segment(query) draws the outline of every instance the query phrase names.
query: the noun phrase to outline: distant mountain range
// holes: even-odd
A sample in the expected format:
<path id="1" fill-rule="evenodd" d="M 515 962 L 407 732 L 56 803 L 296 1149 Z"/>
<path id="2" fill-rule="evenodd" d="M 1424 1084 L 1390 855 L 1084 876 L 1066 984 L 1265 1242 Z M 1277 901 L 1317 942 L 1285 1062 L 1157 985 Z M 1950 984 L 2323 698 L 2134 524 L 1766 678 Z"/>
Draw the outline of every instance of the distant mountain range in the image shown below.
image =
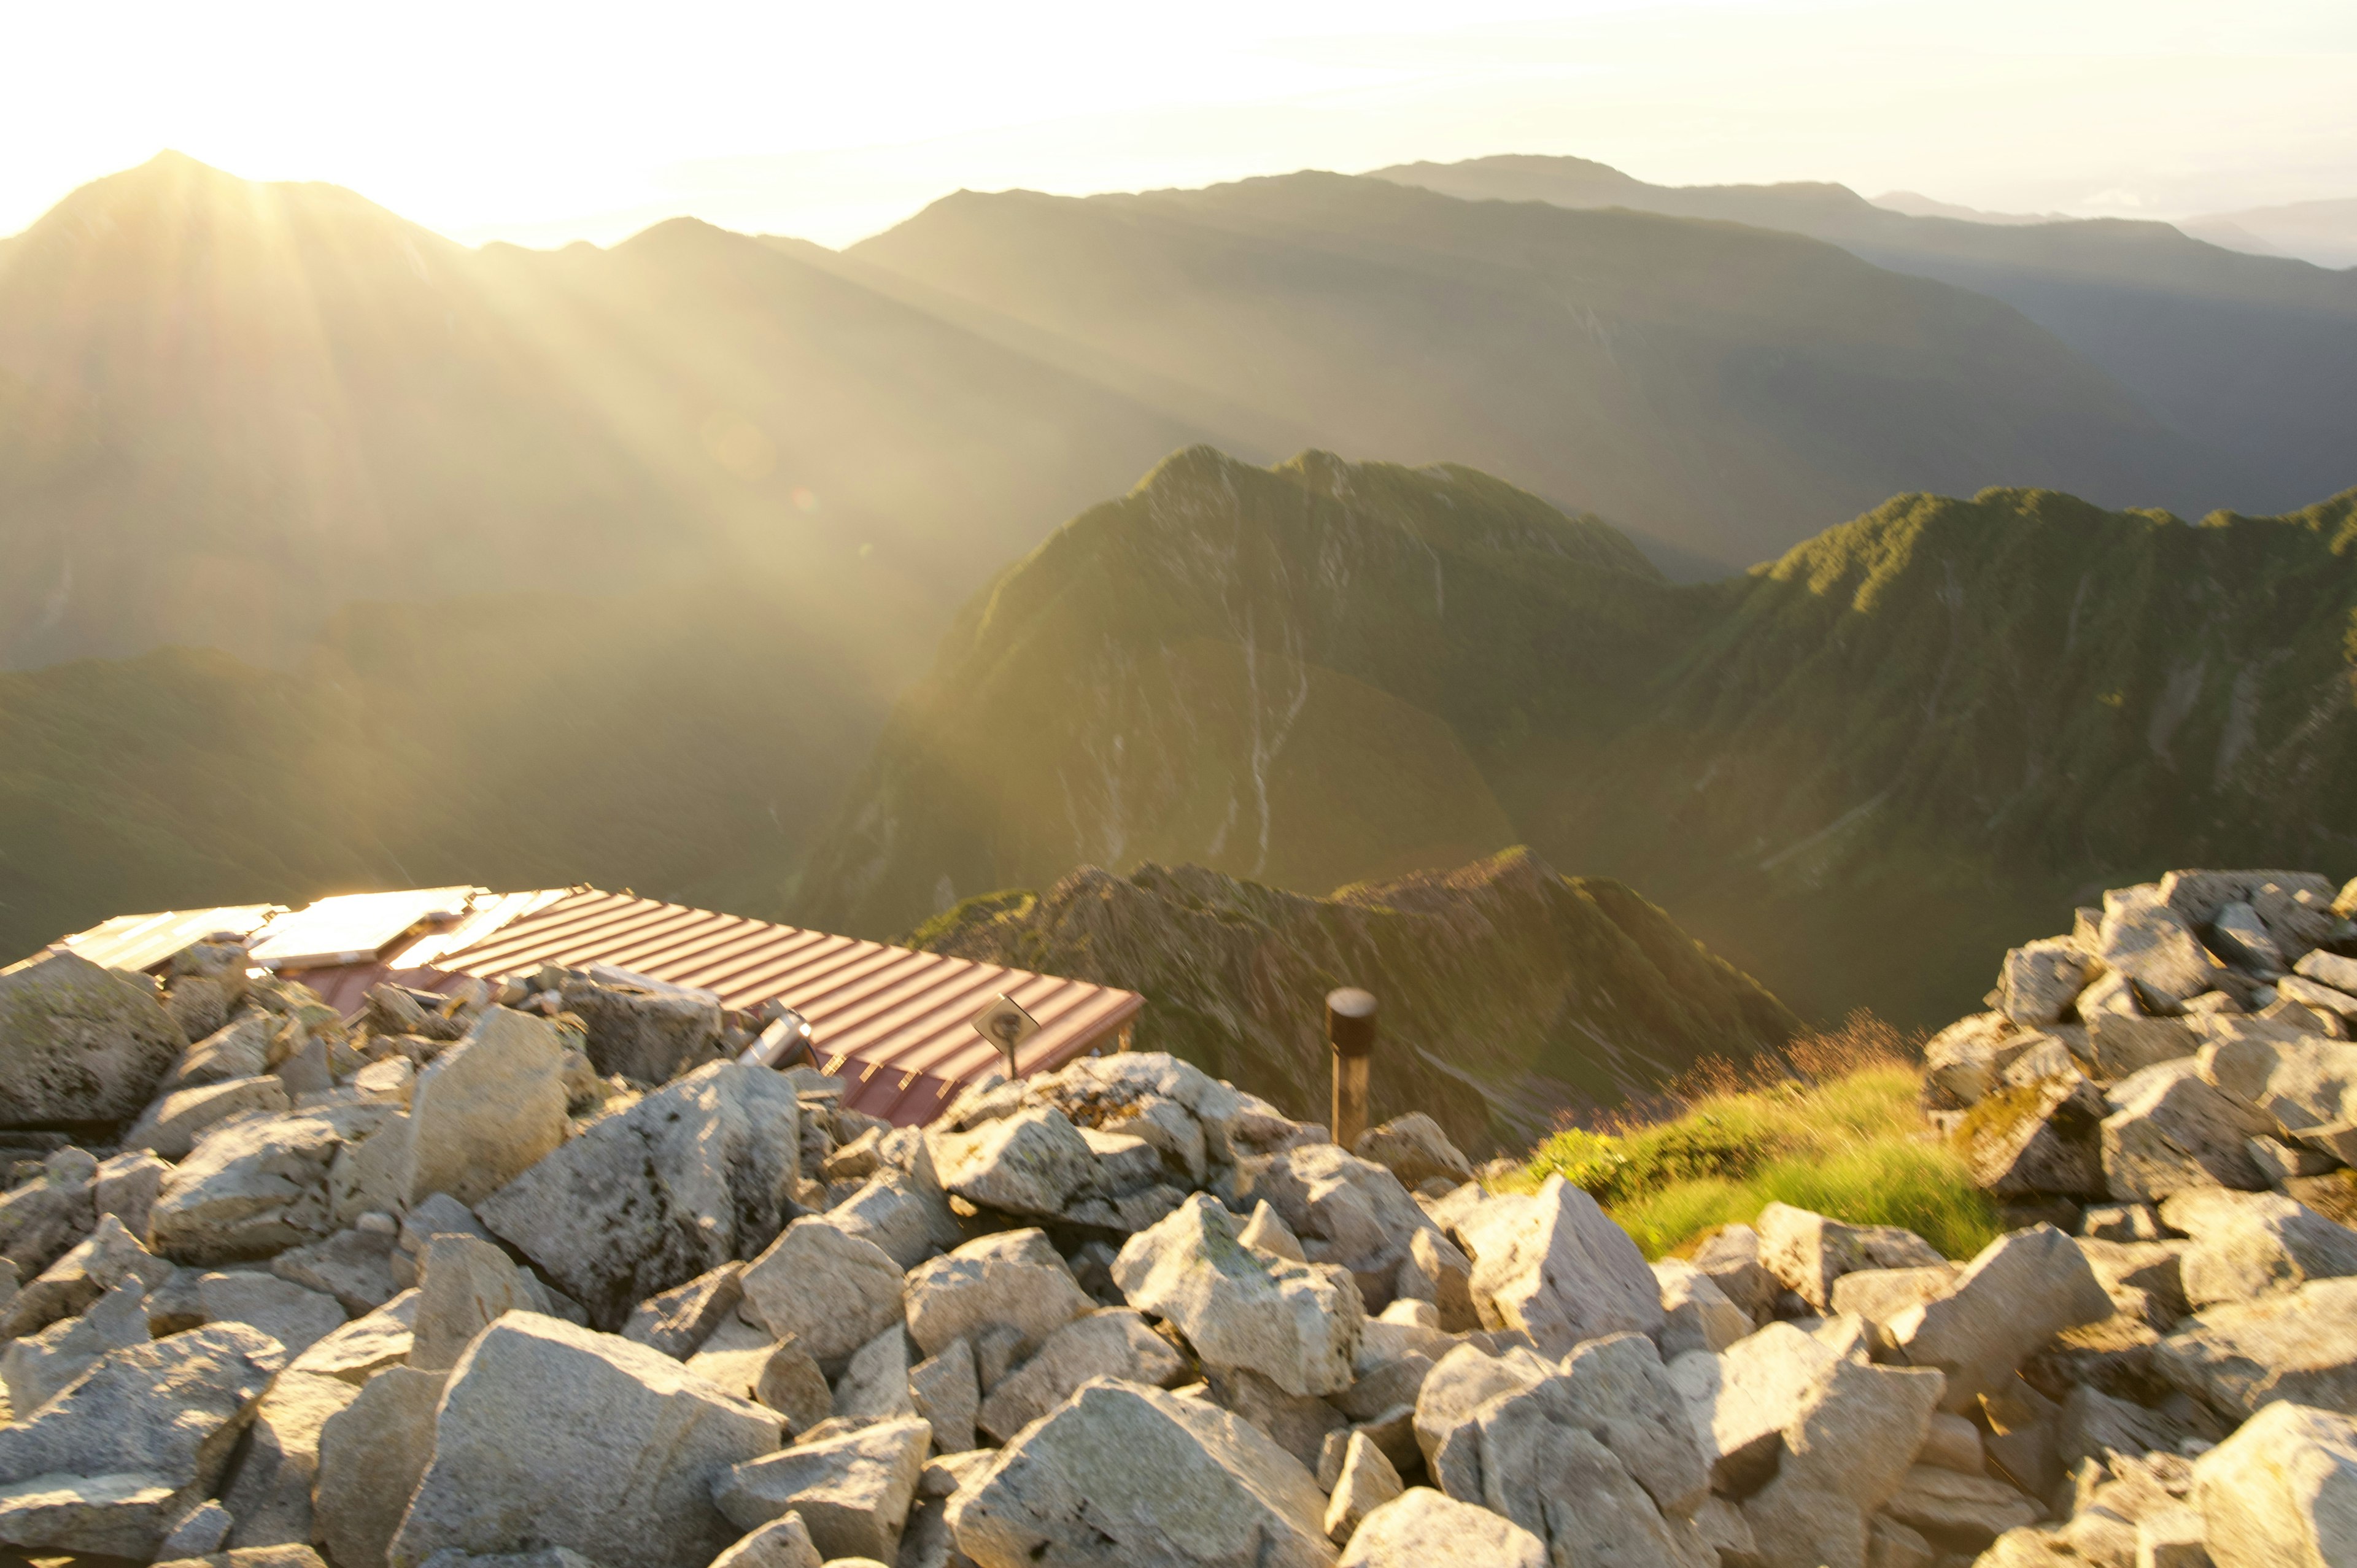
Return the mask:
<path id="1" fill-rule="evenodd" d="M 1904 496 L 1745 576 L 1688 587 L 1669 583 L 1609 530 L 1464 468 L 1351 465 L 1316 452 L 1265 470 L 1200 448 L 1172 457 L 1127 499 L 1086 511 L 970 604 L 929 677 L 902 702 L 804 879 L 805 907 L 815 922 L 882 932 L 998 887 L 1045 887 L 1074 864 L 1188 863 L 1302 890 L 1454 865 L 1512 843 L 1643 889 L 1715 950 L 1819 1018 L 1867 1002 L 1896 1019 L 1928 1023 L 1968 1010 L 1995 959 L 2020 930 L 2055 925 L 2089 889 L 2182 860 L 2357 867 L 2357 490 L 2292 516 L 2183 523 L 2161 514 L 2109 512 L 2052 491 L 1988 491 L 1974 501 Z"/>
<path id="2" fill-rule="evenodd" d="M 1571 510 L 1598 511 L 1682 578 L 1739 569 L 1895 492 L 2026 483 L 2064 487 L 2109 504 L 2277 506 L 2346 485 L 2356 385 L 2348 280 L 2104 224 L 2035 287 L 2013 252 L 1933 253 L 1897 234 L 2047 234 L 1903 218 L 1848 199 L 1884 236 L 1869 245 L 1798 199 L 1658 192 L 1602 171 L 1619 208 L 1702 203 L 1687 216 L 1458 199 L 1400 180 L 1590 206 L 1554 160 L 1394 171 L 1388 179 L 1310 173 L 1209 188 L 1086 199 L 961 193 L 846 252 L 673 220 L 611 249 L 460 248 L 334 187 L 255 185 L 171 154 L 77 191 L 0 252 L 0 669 L 191 644 L 289 669 L 345 605 L 502 592 L 608 595 L 712 580 L 762 581 L 791 615 L 839 626 L 850 653 L 893 679 L 909 673 L 963 599 L 1065 518 L 1184 445 L 1205 441 L 1259 461 L 1304 447 L 1475 465 Z"/>
<path id="3" fill-rule="evenodd" d="M 1380 170 L 1377 176 L 1469 199 L 1544 203 L 1577 209 L 1619 209 L 1738 223 L 1810 235 L 1897 273 L 1940 280 L 2014 306 L 2202 452 L 2189 489 L 2154 469 L 2139 495 L 2073 480 L 2061 486 L 2110 504 L 2163 505 L 2190 516 L 2221 506 L 2253 511 L 2289 510 L 2357 480 L 2357 274 L 2220 248 L 2166 223 L 2108 220 L 2011 224 L 1894 212 L 1835 184 L 1665 188 L 1647 184 L 1602 165 L 1570 157 L 1499 156 L 1450 165 L 1414 164 Z M 2024 469 L 1994 483 L 2052 483 Z M 1977 484 L 1928 486 L 1968 494 Z"/>

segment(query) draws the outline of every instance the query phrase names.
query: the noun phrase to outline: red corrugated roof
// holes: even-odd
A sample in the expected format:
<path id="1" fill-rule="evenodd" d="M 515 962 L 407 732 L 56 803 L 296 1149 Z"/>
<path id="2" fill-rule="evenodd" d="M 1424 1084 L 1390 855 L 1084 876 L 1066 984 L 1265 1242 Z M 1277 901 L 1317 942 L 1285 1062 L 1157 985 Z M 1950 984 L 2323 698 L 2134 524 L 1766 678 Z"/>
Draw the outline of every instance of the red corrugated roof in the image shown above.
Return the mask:
<path id="1" fill-rule="evenodd" d="M 732 1008 L 750 1009 L 775 998 L 808 1019 L 823 1067 L 849 1079 L 845 1101 L 849 1107 L 906 1125 L 929 1120 L 965 1081 L 1001 1063 L 997 1052 L 968 1026 L 971 1018 L 1002 992 L 1022 1005 L 1041 1026 L 1017 1053 L 1022 1072 L 1050 1070 L 1108 1042 L 1135 1017 L 1144 1002 L 1129 991 L 580 887 L 567 891 L 467 946 L 436 955 L 430 967 L 447 974 L 483 977 L 528 974 L 545 963 L 575 969 L 602 962 L 672 983 L 710 990 Z"/>

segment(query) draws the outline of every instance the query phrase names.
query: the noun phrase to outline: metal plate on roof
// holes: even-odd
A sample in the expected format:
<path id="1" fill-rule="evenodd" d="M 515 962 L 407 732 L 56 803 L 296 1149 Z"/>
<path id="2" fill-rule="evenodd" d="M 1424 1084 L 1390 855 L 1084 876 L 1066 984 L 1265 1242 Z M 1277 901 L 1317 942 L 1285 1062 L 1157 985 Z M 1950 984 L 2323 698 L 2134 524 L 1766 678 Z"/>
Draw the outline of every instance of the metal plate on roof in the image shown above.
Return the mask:
<path id="1" fill-rule="evenodd" d="M 242 940 L 285 908 L 279 905 L 252 905 L 117 917 L 52 944 L 52 949 L 66 949 L 104 968 L 144 972 L 192 944 L 221 934 Z"/>
<path id="2" fill-rule="evenodd" d="M 977 1011 L 1003 993 L 1037 1022 L 1039 1032 L 1025 1043 L 1026 1071 L 1048 1071 L 1113 1041 L 1142 1008 L 1143 999 L 1130 991 L 591 889 L 576 889 L 434 963 L 438 970 L 485 978 L 529 972 L 546 963 L 578 970 L 603 963 L 649 978 L 716 994 L 729 1008 L 749 1010 L 776 998 L 808 1019 L 820 1065 L 848 1079 L 845 1105 L 906 1125 L 930 1119 L 966 1081 L 1003 1064 L 996 1047 L 970 1027 Z"/>
<path id="3" fill-rule="evenodd" d="M 1005 1058 L 1009 1076 L 1016 1074 L 1017 1052 L 1021 1044 L 1039 1032 L 1040 1026 L 1024 1008 L 1002 992 L 970 1020 L 970 1027 L 996 1048 Z"/>
<path id="4" fill-rule="evenodd" d="M 254 962 L 284 972 L 370 961 L 425 924 L 463 921 L 477 897 L 489 897 L 488 888 L 459 886 L 339 896 L 317 900 L 301 910 L 275 918 L 262 929 L 252 949 Z"/>

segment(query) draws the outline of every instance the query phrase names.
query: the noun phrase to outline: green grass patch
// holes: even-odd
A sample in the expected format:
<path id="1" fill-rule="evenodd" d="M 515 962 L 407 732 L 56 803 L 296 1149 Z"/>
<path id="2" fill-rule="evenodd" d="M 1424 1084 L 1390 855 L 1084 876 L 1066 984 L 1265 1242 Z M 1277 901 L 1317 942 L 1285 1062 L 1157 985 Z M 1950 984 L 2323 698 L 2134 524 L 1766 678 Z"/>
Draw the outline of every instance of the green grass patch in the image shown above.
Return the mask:
<path id="1" fill-rule="evenodd" d="M 1779 1056 L 1740 1070 L 1724 1062 L 1708 1063 L 1681 1088 L 1679 1112 L 1656 1121 L 1560 1132 L 1534 1149 L 1517 1185 L 1535 1186 L 1555 1173 L 1592 1194 L 1652 1258 L 1694 1244 L 1720 1225 L 1753 1220 L 1769 1201 L 1781 1201 L 1853 1223 L 1898 1225 L 1915 1231 L 1950 1258 L 1969 1258 L 2003 1230 L 1995 1205 L 1973 1185 L 1967 1166 L 1923 1120 L 1919 1106 L 1921 1076 L 1907 1042 L 1871 1018 L 1858 1017 L 1835 1035 L 1799 1042 Z"/>

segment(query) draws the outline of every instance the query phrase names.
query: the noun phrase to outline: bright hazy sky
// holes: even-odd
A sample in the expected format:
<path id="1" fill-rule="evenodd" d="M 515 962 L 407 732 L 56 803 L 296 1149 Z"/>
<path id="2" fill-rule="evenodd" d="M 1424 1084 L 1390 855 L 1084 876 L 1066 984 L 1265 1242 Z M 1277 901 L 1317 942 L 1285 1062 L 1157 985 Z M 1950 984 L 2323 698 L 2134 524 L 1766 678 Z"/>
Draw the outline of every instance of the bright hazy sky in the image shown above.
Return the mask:
<path id="1" fill-rule="evenodd" d="M 996 0 L 992 4 L 576 4 L 114 3 L 0 0 L 0 231 L 19 230 L 73 186 L 174 147 L 247 177 L 330 179 L 458 240 L 612 241 L 674 213 L 841 245 L 961 187 L 1082 192 L 1188 184 L 1311 166 L 1348 170 L 1512 151 L 1578 154 L 1663 184 L 1831 178 L 1870 195 L 1902 188 L 1989 209 L 2164 217 L 2357 194 L 2357 0 L 1193 0 L 1182 5 Z"/>

